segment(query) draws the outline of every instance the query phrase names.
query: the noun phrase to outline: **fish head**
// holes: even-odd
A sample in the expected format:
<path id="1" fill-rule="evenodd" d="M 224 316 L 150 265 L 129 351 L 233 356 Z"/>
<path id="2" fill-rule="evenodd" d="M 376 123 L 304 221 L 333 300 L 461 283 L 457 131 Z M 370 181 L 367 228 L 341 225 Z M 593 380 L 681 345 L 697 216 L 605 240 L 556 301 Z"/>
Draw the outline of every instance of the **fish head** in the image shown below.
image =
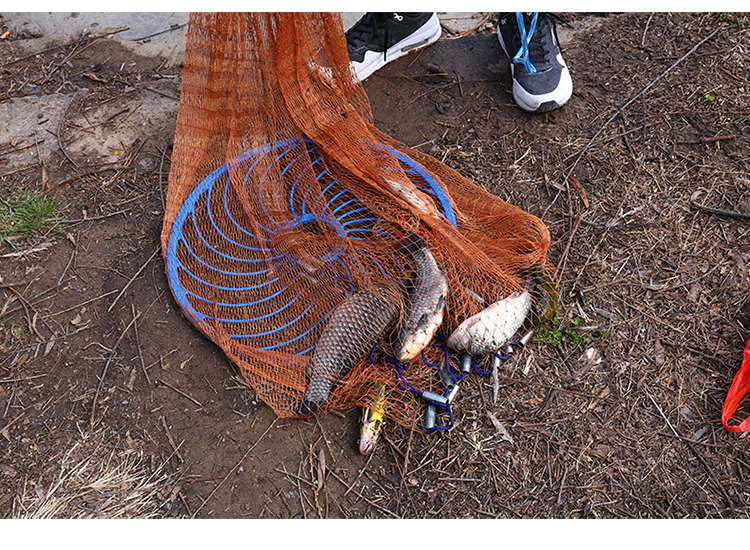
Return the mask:
<path id="1" fill-rule="evenodd" d="M 371 409 L 365 409 L 363 419 L 359 444 L 359 450 L 361 454 L 367 456 L 374 450 L 384 423 L 384 419 L 382 415 Z"/>

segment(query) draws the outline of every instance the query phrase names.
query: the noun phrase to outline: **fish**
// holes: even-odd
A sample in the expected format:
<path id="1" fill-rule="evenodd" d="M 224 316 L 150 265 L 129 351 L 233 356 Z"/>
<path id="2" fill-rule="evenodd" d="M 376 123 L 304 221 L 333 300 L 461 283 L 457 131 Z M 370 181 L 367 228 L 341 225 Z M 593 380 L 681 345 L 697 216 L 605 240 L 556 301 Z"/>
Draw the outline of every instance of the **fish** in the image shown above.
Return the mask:
<path id="1" fill-rule="evenodd" d="M 297 409 L 298 415 L 307 416 L 316 414 L 325 403 L 334 387 L 371 349 L 390 325 L 394 323 L 401 306 L 403 289 L 400 282 L 394 280 L 373 284 L 345 297 L 343 301 L 332 310 L 315 348 L 308 367 L 310 382 Z"/>
<path id="2" fill-rule="evenodd" d="M 414 260 L 415 277 L 410 284 L 411 288 L 406 303 L 406 311 L 400 323 L 396 334 L 394 350 L 396 358 L 403 363 L 415 358 L 431 341 L 442 322 L 448 291 L 446 280 L 429 249 L 419 237 L 412 235 L 407 246 Z"/>
<path id="3" fill-rule="evenodd" d="M 522 326 L 531 309 L 532 303 L 532 297 L 529 291 L 525 289 L 496 302 L 478 313 L 463 321 L 447 339 L 447 346 L 458 352 L 467 353 L 471 355 L 486 355 L 496 351 L 504 346 Z"/>
<path id="4" fill-rule="evenodd" d="M 362 425 L 360 433 L 359 450 L 361 454 L 366 456 L 370 454 L 374 449 L 384 424 L 385 386 L 380 382 L 374 384 L 373 391 L 375 394 L 374 401 L 370 408 L 365 408 L 363 411 Z"/>
<path id="5" fill-rule="evenodd" d="M 441 218 L 440 214 L 433 204 L 424 199 L 421 194 L 411 182 L 408 184 L 384 178 L 384 180 L 388 187 L 397 195 L 419 211 L 427 216 L 434 218 Z"/>

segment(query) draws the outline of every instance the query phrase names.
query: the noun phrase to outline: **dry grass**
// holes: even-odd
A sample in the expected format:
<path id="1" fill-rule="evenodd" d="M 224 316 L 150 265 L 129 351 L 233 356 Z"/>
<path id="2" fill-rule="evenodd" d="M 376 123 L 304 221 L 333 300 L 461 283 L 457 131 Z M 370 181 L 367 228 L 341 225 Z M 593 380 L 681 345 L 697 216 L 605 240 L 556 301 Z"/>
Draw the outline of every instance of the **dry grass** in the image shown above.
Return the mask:
<path id="1" fill-rule="evenodd" d="M 166 473 L 161 466 L 151 471 L 144 456 L 134 449 L 112 448 L 109 435 L 103 430 L 91 435 L 84 435 L 56 460 L 50 462 L 56 466 L 49 474 L 54 479 L 47 484 L 42 480 L 27 480 L 16 499 L 12 516 L 17 519 L 96 518 L 108 519 L 123 518 L 156 518 L 164 516 L 169 510 L 180 490 L 174 476 Z"/>

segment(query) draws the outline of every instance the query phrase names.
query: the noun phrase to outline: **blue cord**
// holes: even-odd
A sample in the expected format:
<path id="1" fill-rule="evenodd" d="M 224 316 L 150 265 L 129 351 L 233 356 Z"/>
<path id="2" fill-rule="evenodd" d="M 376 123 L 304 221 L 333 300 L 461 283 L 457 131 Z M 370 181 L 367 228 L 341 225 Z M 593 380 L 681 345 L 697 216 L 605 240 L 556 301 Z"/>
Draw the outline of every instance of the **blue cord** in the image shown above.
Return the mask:
<path id="1" fill-rule="evenodd" d="M 454 425 L 454 418 L 451 410 L 450 403 L 445 407 L 449 415 L 450 421 L 449 426 L 444 426 L 436 424 L 435 426 L 430 429 L 425 429 L 425 433 L 429 435 L 430 434 L 438 430 L 450 430 Z"/>
<path id="2" fill-rule="evenodd" d="M 536 74 L 537 70 L 536 69 L 529 59 L 529 42 L 535 30 L 538 16 L 537 12 L 533 13 L 531 23 L 528 32 L 526 30 L 522 12 L 516 12 L 516 16 L 521 36 L 522 46 L 513 58 L 513 63 L 523 63 L 527 70 L 531 74 Z"/>
<path id="3" fill-rule="evenodd" d="M 400 383 L 396 386 L 403 391 L 408 390 L 422 397 L 427 404 L 445 410 L 449 416 L 449 424 L 444 426 L 437 424 L 429 429 L 425 427 L 425 433 L 429 435 L 438 430 L 450 430 L 455 424 L 450 402 L 435 402 L 424 395 L 431 392 L 421 392 L 404 377 L 404 365 L 394 357 L 389 355 L 382 343 L 372 347 L 370 354 L 370 360 L 373 365 L 378 364 L 383 360 L 394 366 L 398 377 L 404 384 Z M 444 363 L 446 372 L 450 375 L 455 385 L 467 374 L 460 373 L 460 377 L 456 373 L 460 371 L 451 367 L 450 362 L 451 356 L 456 358 L 457 354 L 451 354 L 445 345 L 432 345 L 442 351 L 445 357 Z M 429 361 L 425 355 L 425 349 L 421 353 L 423 363 L 435 368 L 440 373 L 442 367 Z M 481 374 L 490 374 L 493 370 L 484 371 L 477 367 L 476 357 L 472 357 L 472 365 L 475 372 Z M 511 353 L 503 354 L 494 351 L 494 356 L 503 361 L 510 357 Z M 508 344 L 508 346 L 517 347 L 521 346 L 520 338 Z M 441 396 L 446 398 L 451 388 L 446 388 Z M 444 335 L 437 332 L 436 336 L 441 340 L 446 340 Z"/>
<path id="4" fill-rule="evenodd" d="M 397 387 L 403 391 L 408 390 L 421 396 L 423 392 L 420 391 L 411 384 L 403 375 L 404 366 L 394 357 L 388 354 L 383 346 L 379 344 L 372 348 L 370 355 L 370 360 L 373 365 L 381 363 L 380 362 L 382 358 L 387 363 L 393 365 L 399 378 L 408 388 L 399 383 Z M 375 359 L 375 353 L 377 350 L 381 350 L 382 354 Z"/>
<path id="5" fill-rule="evenodd" d="M 403 375 L 404 365 L 394 357 L 388 354 L 383 345 L 379 344 L 370 349 L 370 360 L 373 365 L 378 364 L 383 360 L 387 363 L 393 365 L 399 378 L 406 386 L 400 383 L 396 386 L 403 391 L 407 390 L 417 394 L 424 399 L 424 392 L 420 391 L 409 382 Z M 449 416 L 450 422 L 448 426 L 436 425 L 430 429 L 424 431 L 428 434 L 432 433 L 437 430 L 448 430 L 452 428 L 454 424 L 454 418 L 451 410 L 450 403 L 441 403 L 425 400 L 427 403 L 446 410 Z M 422 352 L 422 357 L 425 363 L 439 370 L 438 366 L 427 361 L 424 356 L 424 352 Z M 445 349 L 446 357 L 448 354 L 447 347 Z M 448 390 L 446 389 L 444 397 L 446 397 Z M 378 351 L 382 352 L 379 354 L 375 353 Z"/>

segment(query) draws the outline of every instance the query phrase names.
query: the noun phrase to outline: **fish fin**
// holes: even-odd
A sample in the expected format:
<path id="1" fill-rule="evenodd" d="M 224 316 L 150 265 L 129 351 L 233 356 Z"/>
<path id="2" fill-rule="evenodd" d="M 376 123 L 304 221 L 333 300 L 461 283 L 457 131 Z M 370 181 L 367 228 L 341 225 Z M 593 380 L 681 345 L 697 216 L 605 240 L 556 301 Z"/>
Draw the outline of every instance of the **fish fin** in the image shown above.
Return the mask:
<path id="1" fill-rule="evenodd" d="M 302 402 L 298 406 L 296 411 L 298 415 L 303 416 L 310 416 L 314 415 L 318 412 L 320 405 L 317 403 L 306 398 L 303 398 Z"/>

